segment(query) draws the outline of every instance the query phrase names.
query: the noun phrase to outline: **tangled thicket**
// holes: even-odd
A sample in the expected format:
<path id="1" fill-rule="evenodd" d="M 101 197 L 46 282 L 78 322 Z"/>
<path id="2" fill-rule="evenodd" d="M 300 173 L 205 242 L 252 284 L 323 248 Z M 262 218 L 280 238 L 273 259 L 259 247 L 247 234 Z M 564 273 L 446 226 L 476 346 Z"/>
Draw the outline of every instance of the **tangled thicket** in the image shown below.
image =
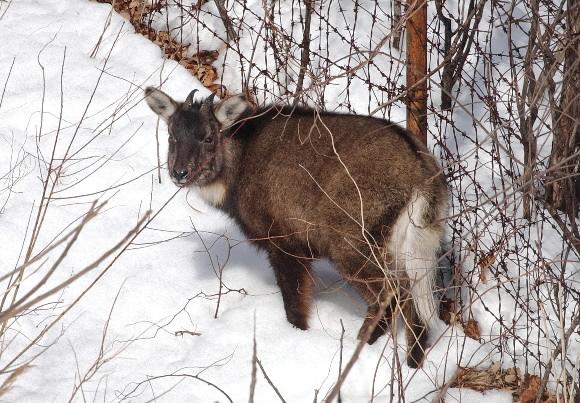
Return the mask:
<path id="1" fill-rule="evenodd" d="M 579 162 L 578 123 L 579 65 L 579 6 L 576 0 L 461 1 L 453 5 L 442 0 L 435 0 L 428 22 L 429 94 L 429 143 L 441 159 L 452 194 L 448 236 L 449 242 L 441 277 L 445 292 L 445 318 L 463 326 L 467 334 L 493 345 L 505 365 L 519 366 L 525 373 L 538 374 L 544 387 L 549 377 L 557 394 L 571 397 L 578 386 L 578 351 L 574 344 L 579 338 L 580 297 L 579 240 L 577 224 L 577 198 L 574 194 Z M 365 0 L 299 0 L 248 2 L 241 0 L 189 1 L 116 1 L 141 32 L 160 42 L 170 57 L 179 61 L 203 80 L 215 92 L 249 92 L 260 102 L 303 102 L 317 107 L 378 115 L 400 122 L 406 98 L 404 52 L 404 5 L 398 0 L 388 3 Z"/>

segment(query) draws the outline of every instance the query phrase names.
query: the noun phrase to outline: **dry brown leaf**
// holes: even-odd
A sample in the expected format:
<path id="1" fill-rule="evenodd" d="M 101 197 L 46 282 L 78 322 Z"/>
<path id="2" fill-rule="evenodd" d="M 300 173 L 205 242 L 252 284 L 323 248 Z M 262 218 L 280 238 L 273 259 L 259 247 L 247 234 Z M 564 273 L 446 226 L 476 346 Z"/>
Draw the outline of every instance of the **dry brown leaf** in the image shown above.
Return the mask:
<path id="1" fill-rule="evenodd" d="M 119 10 L 118 13 L 119 14 L 124 18 L 128 20 L 130 20 L 130 15 L 128 10 Z"/>
<path id="2" fill-rule="evenodd" d="M 144 2 L 143 0 L 132 0 L 129 4 L 129 6 L 127 7 L 134 9 L 138 8 L 142 6 Z"/>
<path id="3" fill-rule="evenodd" d="M 227 96 L 228 95 L 227 92 L 226 88 L 221 85 L 217 84 L 213 84 L 207 87 L 209 89 L 221 98 L 223 98 Z"/>
<path id="4" fill-rule="evenodd" d="M 520 390 L 518 403 L 532 403 L 536 401 L 541 385 L 541 380 L 539 376 L 535 375 L 526 374 Z M 548 391 L 544 390 L 541 397 L 541 403 L 555 403 L 557 400 L 555 396 Z"/>
<path id="5" fill-rule="evenodd" d="M 520 394 L 520 403 L 530 403 L 535 402 L 537 395 L 541 385 L 541 381 L 539 377 L 535 375 L 531 375 L 526 377 L 522 386 L 522 390 Z"/>
<path id="6" fill-rule="evenodd" d="M 193 56 L 198 60 L 200 64 L 205 64 L 210 65 L 217 60 L 219 54 L 216 50 L 212 50 L 210 51 L 200 51 L 197 55 Z"/>
<path id="7" fill-rule="evenodd" d="M 515 403 L 534 403 L 541 385 L 541 379 L 536 375 L 526 374 L 523 380 L 519 369 L 513 367 L 502 371 L 500 363 L 495 363 L 487 369 L 459 367 L 452 383 L 448 386 L 459 388 L 467 388 L 482 392 L 490 390 L 499 390 L 511 392 Z M 554 395 L 548 392 L 544 392 L 541 399 L 542 403 L 555 403 L 556 399 Z"/>
<path id="8" fill-rule="evenodd" d="M 505 371 L 504 378 L 504 382 L 507 384 L 517 386 L 519 382 L 520 377 L 520 373 L 518 369 L 516 368 L 510 368 Z"/>
<path id="9" fill-rule="evenodd" d="M 206 66 L 204 66 L 203 73 L 201 77 L 200 76 L 200 80 L 204 86 L 208 87 L 208 86 L 212 85 L 217 78 L 217 74 L 214 68 Z"/>
<path id="10" fill-rule="evenodd" d="M 440 319 L 444 321 L 448 325 L 456 323 L 457 313 L 455 300 L 444 297 L 440 303 Z"/>
<path id="11" fill-rule="evenodd" d="M 455 387 L 464 387 L 483 392 L 492 389 L 505 389 L 505 384 L 503 378 L 503 374 L 500 363 L 494 363 L 490 368 L 483 369 L 459 367 L 455 382 L 450 386 Z"/>
<path id="12" fill-rule="evenodd" d="M 486 270 L 494 263 L 496 258 L 494 253 L 493 252 L 489 252 L 482 257 L 478 263 L 478 264 L 480 271 L 479 276 L 480 280 L 484 283 L 487 281 L 486 276 Z"/>
<path id="13" fill-rule="evenodd" d="M 167 43 L 171 40 L 169 32 L 165 31 L 158 31 L 157 34 L 157 41 L 164 43 Z"/>
<path id="14" fill-rule="evenodd" d="M 473 319 L 469 319 L 465 324 L 463 329 L 466 335 L 467 336 L 473 339 L 478 340 L 481 338 L 481 334 L 478 322 Z"/>
<path id="15" fill-rule="evenodd" d="M 526 374 L 521 384 L 521 386 L 515 394 L 514 392 L 514 401 L 521 403 L 531 403 L 536 401 L 541 385 L 541 381 L 540 377 L 536 375 Z M 555 395 L 549 391 L 550 390 L 545 389 L 542 394 L 540 402 L 545 403 L 554 403 L 558 401 Z"/>
<path id="16" fill-rule="evenodd" d="M 518 369 L 512 368 L 505 370 L 501 370 L 501 364 L 498 362 L 489 367 L 484 369 L 459 367 L 454 381 L 449 387 L 460 387 L 472 389 L 480 392 L 484 392 L 488 390 L 504 390 L 516 395 L 519 390 L 520 377 Z"/>
<path id="17" fill-rule="evenodd" d="M 457 384 L 452 386 L 457 387 L 465 387 L 482 392 L 489 389 L 493 389 L 493 379 L 486 370 L 480 370 L 468 368 L 460 368 L 457 380 Z"/>

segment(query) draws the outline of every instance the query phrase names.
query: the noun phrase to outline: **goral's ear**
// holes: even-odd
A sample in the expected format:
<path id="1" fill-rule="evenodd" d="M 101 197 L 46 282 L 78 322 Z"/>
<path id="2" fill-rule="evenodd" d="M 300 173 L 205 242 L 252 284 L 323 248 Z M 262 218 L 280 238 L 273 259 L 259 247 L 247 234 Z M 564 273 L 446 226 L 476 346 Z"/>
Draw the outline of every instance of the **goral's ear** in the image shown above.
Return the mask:
<path id="1" fill-rule="evenodd" d="M 145 99 L 150 108 L 159 116 L 166 121 L 174 114 L 178 106 L 177 102 L 173 100 L 170 96 L 159 90 L 152 87 L 147 87 L 145 90 Z"/>
<path id="2" fill-rule="evenodd" d="M 252 104 L 248 101 L 244 95 L 240 94 L 241 95 L 236 95 L 226 99 L 218 104 L 214 105 L 213 109 L 214 115 L 223 129 L 230 127 L 238 121 L 250 115 L 253 110 Z"/>

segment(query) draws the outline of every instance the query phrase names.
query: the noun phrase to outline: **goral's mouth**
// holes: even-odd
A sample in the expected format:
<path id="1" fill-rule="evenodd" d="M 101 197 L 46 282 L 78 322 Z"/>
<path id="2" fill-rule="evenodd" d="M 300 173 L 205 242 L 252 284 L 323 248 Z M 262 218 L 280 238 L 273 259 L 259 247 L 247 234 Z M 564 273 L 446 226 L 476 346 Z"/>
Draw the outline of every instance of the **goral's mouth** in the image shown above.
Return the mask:
<path id="1" fill-rule="evenodd" d="M 193 173 L 179 179 L 173 176 L 171 178 L 174 184 L 179 187 L 186 187 L 194 185 L 201 186 L 207 183 L 212 175 L 213 171 L 209 169 L 205 169 L 198 173 Z"/>

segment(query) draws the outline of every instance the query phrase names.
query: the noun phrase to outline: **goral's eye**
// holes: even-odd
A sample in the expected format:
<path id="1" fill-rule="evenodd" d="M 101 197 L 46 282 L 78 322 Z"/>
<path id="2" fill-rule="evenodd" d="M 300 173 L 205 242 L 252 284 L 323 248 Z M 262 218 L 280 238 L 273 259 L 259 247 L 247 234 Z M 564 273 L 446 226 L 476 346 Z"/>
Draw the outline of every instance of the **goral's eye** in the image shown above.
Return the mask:
<path id="1" fill-rule="evenodd" d="M 175 144 L 176 142 L 176 141 L 175 137 L 171 136 L 169 136 L 168 141 L 171 144 Z"/>
<path id="2" fill-rule="evenodd" d="M 203 139 L 204 143 L 209 144 L 213 143 L 213 136 L 207 136 L 204 140 Z"/>

